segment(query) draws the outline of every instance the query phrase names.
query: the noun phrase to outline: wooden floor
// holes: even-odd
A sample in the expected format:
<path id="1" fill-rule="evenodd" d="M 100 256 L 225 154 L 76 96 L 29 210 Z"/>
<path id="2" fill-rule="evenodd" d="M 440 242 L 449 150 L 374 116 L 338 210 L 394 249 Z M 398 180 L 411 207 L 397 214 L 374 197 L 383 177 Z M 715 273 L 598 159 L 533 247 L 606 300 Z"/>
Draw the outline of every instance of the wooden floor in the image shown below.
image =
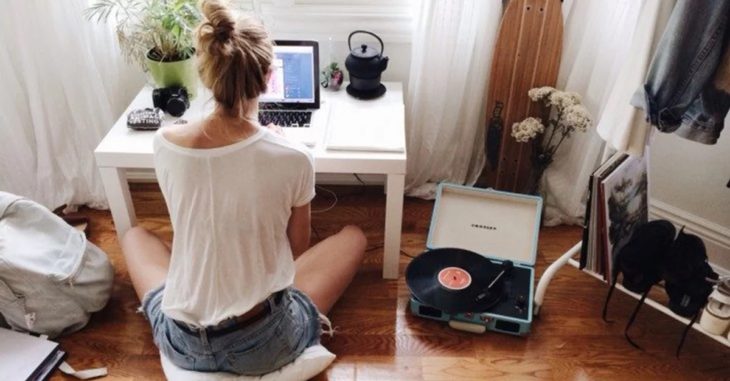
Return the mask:
<path id="1" fill-rule="evenodd" d="M 677 322 L 647 307 L 642 310 L 632 331 L 634 339 L 644 347 L 643 351 L 632 348 L 623 337 L 623 328 L 635 300 L 620 293 L 614 296 L 610 313 L 615 323 L 603 323 L 599 316 L 606 290 L 605 284 L 569 266 L 561 270 L 550 286 L 541 315 L 534 321 L 530 337 L 521 338 L 497 333 L 478 335 L 451 330 L 442 323 L 414 317 L 407 310 L 408 291 L 402 276 L 398 281 L 382 280 L 381 269 L 385 196 L 378 188 L 335 188 L 340 200 L 333 210 L 313 214 L 313 227 L 320 236 L 330 235 L 347 222 L 358 224 L 366 231 L 371 247 L 365 264 L 343 298 L 332 311 L 330 317 L 337 329 L 335 337 L 322 343 L 338 356 L 336 362 L 315 380 L 525 380 L 545 379 L 566 380 L 691 380 L 730 379 L 730 350 L 694 331 L 690 333 L 680 359 L 673 357 L 683 326 Z M 134 295 L 108 211 L 81 211 L 92 218 L 90 239 L 109 254 L 116 270 L 113 294 L 106 308 L 93 316 L 89 325 L 82 331 L 59 340 L 69 354 L 68 363 L 77 368 L 108 366 L 110 380 L 150 380 L 163 379 L 157 350 L 151 339 L 150 329 L 144 318 L 135 312 L 139 302 Z M 133 196 L 140 224 L 170 240 L 171 230 L 166 210 L 156 185 L 133 185 Z M 407 198 L 404 209 L 402 249 L 415 256 L 423 251 L 433 202 Z M 541 274 L 547 265 L 580 239 L 580 230 L 574 227 L 558 227 L 541 230 L 536 276 Z M 330 199 L 319 195 L 314 204 L 315 209 L 328 207 Z M 402 271 L 411 258 L 402 255 L 400 263 Z M 66 379 L 57 372 L 53 379 Z"/>

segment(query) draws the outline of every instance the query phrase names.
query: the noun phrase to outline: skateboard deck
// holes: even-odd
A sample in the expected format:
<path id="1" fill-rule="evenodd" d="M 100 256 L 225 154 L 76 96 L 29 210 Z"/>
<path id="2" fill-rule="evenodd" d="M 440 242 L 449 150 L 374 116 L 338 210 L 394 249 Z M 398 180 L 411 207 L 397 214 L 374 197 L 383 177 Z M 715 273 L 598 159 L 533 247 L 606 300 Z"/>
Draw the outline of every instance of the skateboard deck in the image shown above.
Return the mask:
<path id="1" fill-rule="evenodd" d="M 487 95 L 486 112 L 488 116 L 486 123 L 486 140 L 485 145 L 487 160 L 484 176 L 487 186 L 506 191 L 524 192 L 530 187 L 531 157 L 533 143 L 517 143 L 511 135 L 512 125 L 530 116 L 540 117 L 542 111 L 539 104 L 531 101 L 528 96 L 528 90 L 537 87 L 555 85 L 559 69 L 563 37 L 562 2 L 558 0 L 510 0 L 501 21 L 492 64 Z"/>

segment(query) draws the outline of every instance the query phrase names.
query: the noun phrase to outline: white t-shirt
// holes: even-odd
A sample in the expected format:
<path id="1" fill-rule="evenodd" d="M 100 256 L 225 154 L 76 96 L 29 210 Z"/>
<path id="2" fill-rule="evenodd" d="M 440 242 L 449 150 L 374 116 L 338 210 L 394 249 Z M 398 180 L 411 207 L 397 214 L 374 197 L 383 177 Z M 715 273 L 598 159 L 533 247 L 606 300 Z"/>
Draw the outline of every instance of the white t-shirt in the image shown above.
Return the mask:
<path id="1" fill-rule="evenodd" d="M 174 234 L 171 260 L 162 302 L 162 311 L 171 318 L 199 326 L 214 325 L 227 318 L 242 315 L 271 294 L 293 284 L 295 270 L 291 248 L 286 231 L 291 209 L 309 203 L 315 195 L 313 161 L 310 152 L 302 145 L 290 141 L 259 126 L 256 133 L 245 140 L 223 147 L 208 149 L 196 149 L 179 146 L 167 140 L 159 130 L 154 137 L 154 157 L 156 174 L 169 211 Z"/>

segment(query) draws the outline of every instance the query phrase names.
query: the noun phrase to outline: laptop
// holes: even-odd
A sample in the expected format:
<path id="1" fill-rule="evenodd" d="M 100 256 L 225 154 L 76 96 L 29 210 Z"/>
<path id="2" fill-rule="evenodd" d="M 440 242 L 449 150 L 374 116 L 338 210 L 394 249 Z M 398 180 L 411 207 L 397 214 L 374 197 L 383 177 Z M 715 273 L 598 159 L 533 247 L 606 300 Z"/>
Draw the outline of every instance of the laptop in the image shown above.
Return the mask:
<path id="1" fill-rule="evenodd" d="M 283 127 L 284 135 L 293 140 L 301 142 L 310 147 L 322 142 L 327 123 L 328 112 L 327 108 L 320 104 L 320 93 L 318 77 L 319 69 L 319 59 L 318 42 L 312 41 L 276 40 L 273 48 L 275 57 L 273 64 L 272 73 L 268 83 L 266 92 L 259 97 L 259 122 L 264 126 L 272 123 Z"/>

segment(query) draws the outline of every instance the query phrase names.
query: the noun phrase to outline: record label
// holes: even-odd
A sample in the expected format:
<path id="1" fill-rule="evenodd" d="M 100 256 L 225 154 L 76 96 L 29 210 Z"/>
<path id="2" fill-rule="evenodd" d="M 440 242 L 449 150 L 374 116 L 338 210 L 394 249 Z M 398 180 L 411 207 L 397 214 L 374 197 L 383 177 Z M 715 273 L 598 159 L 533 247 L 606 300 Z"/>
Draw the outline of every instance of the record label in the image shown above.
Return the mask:
<path id="1" fill-rule="evenodd" d="M 472 282 L 472 278 L 470 274 L 462 268 L 456 267 L 447 267 L 438 272 L 438 281 L 441 286 L 449 290 L 462 290 L 470 286 Z"/>

